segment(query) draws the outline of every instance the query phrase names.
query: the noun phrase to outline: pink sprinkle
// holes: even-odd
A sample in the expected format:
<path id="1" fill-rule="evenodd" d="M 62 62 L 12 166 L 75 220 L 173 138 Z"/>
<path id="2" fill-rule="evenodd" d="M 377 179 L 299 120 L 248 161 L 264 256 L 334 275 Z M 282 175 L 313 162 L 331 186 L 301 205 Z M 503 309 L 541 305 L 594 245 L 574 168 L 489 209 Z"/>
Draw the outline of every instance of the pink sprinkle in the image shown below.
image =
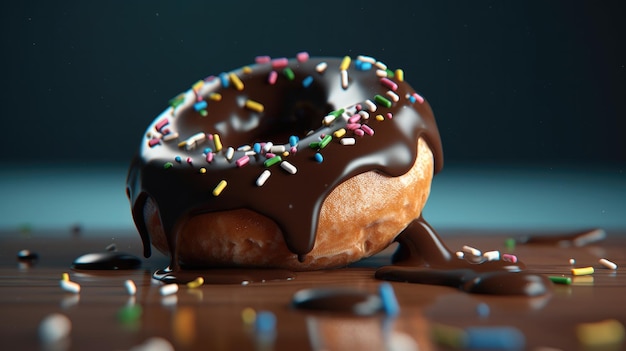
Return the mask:
<path id="1" fill-rule="evenodd" d="M 245 155 L 240 158 L 236 160 L 236 164 L 238 167 L 242 167 L 249 163 L 249 161 L 250 159 L 248 155 Z"/>
<path id="2" fill-rule="evenodd" d="M 358 129 L 354 130 L 355 135 L 359 136 L 360 137 L 364 136 L 364 131 L 361 129 Z"/>
<path id="3" fill-rule="evenodd" d="M 163 118 L 155 125 L 155 129 L 160 132 L 162 128 L 169 124 L 169 122 L 168 118 Z"/>
<path id="4" fill-rule="evenodd" d="M 309 53 L 307 52 L 299 52 L 296 56 L 298 62 L 306 62 L 309 58 Z"/>
<path id="5" fill-rule="evenodd" d="M 261 64 L 270 62 L 271 61 L 271 57 L 269 56 L 257 56 L 256 58 L 255 56 L 255 61 L 257 64 Z"/>
<path id="6" fill-rule="evenodd" d="M 269 152 L 265 154 L 265 157 L 269 159 L 270 158 L 272 158 L 276 156 L 274 153 L 271 153 Z"/>
<path id="7" fill-rule="evenodd" d="M 150 147 L 153 147 L 159 144 L 160 143 L 160 139 L 158 138 L 153 138 L 151 139 L 150 139 L 148 143 Z"/>
<path id="8" fill-rule="evenodd" d="M 516 256 L 511 254 L 503 254 L 502 256 L 502 260 L 507 262 L 516 263 L 517 263 L 518 260 Z"/>
<path id="9" fill-rule="evenodd" d="M 171 130 L 169 128 L 165 128 L 161 130 L 161 133 L 164 135 L 166 135 L 171 133 Z"/>
<path id="10" fill-rule="evenodd" d="M 352 116 L 351 116 L 348 121 L 353 124 L 353 123 L 357 123 L 361 119 L 361 115 L 360 114 L 356 114 Z"/>
<path id="11" fill-rule="evenodd" d="M 374 130 L 367 125 L 363 124 L 361 128 L 364 132 L 371 136 L 374 135 Z"/>
<path id="12" fill-rule="evenodd" d="M 210 134 L 206 133 L 207 137 L 209 140 L 213 140 L 214 138 L 213 134 Z"/>
<path id="13" fill-rule="evenodd" d="M 357 112 L 362 110 L 362 106 L 361 104 L 357 104 L 355 107 Z"/>
<path id="14" fill-rule="evenodd" d="M 326 135 L 325 133 L 321 133 L 320 135 L 320 139 L 324 139 Z"/>
<path id="15" fill-rule="evenodd" d="M 418 102 L 421 104 L 424 102 L 424 98 L 420 95 L 416 93 L 413 93 L 412 95 L 416 100 Z"/>
<path id="16" fill-rule="evenodd" d="M 390 112 L 389 111 L 386 115 L 386 116 L 388 119 L 392 119 L 393 118 L 393 114 Z"/>
<path id="17" fill-rule="evenodd" d="M 272 68 L 277 69 L 283 68 L 287 66 L 288 64 L 288 59 L 284 57 L 282 58 L 271 59 Z"/>
<path id="18" fill-rule="evenodd" d="M 212 152 L 208 152 L 206 156 L 206 161 L 210 163 L 212 162 L 214 155 L 214 153 Z"/>
<path id="19" fill-rule="evenodd" d="M 390 89 L 390 90 L 395 91 L 397 90 L 398 86 L 396 83 L 385 77 L 384 77 L 380 79 L 380 81 L 382 84 L 383 85 Z"/>
<path id="20" fill-rule="evenodd" d="M 186 161 L 188 164 L 192 164 L 192 158 L 188 157 L 186 160 Z"/>
<path id="21" fill-rule="evenodd" d="M 293 154 L 295 154 L 297 152 L 297 148 L 294 146 L 293 145 L 290 149 L 290 153 Z"/>
<path id="22" fill-rule="evenodd" d="M 275 84 L 277 80 L 278 74 L 276 71 L 271 71 L 269 74 L 268 79 L 268 83 L 272 85 L 274 85 Z"/>
<path id="23" fill-rule="evenodd" d="M 360 128 L 361 128 L 361 124 L 357 123 L 349 123 L 351 124 L 347 124 L 346 127 L 349 130 L 356 130 Z"/>

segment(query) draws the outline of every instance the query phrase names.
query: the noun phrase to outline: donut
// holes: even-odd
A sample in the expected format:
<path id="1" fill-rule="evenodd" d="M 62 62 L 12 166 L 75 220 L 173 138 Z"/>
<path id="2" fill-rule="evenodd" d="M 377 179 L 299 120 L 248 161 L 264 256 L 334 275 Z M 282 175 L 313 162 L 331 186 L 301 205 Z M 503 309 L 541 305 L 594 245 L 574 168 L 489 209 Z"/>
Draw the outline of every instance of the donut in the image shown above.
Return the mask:
<path id="1" fill-rule="evenodd" d="M 170 257 L 170 270 L 175 271 L 182 267 L 267 267 L 295 270 L 312 270 L 343 266 L 374 254 L 387 247 L 408 224 L 419 217 L 429 195 L 432 178 L 443 166 L 440 136 L 430 106 L 404 79 L 404 73 L 368 56 L 312 57 L 303 52 L 292 59 L 258 56 L 253 64 L 199 80 L 189 89 L 171 99 L 168 106 L 148 127 L 128 171 L 126 192 L 131 204 L 132 216 L 143 243 L 145 257 L 151 256 L 151 245 Z"/>

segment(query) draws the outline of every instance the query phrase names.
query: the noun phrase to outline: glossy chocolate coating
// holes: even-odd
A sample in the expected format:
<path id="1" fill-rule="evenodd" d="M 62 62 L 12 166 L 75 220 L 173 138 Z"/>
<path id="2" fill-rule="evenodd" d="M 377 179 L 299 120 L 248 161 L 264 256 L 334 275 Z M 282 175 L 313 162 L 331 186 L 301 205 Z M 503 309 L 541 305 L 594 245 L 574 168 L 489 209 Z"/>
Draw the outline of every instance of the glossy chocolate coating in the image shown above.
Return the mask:
<path id="1" fill-rule="evenodd" d="M 389 176 L 399 176 L 409 171 L 417 156 L 417 142 L 420 137 L 424 138 L 433 152 L 436 173 L 443 165 L 440 137 L 428 102 L 412 102 L 406 95 L 416 93 L 406 82 L 396 80 L 398 100 L 388 108 L 379 103 L 370 118 L 358 121 L 374 129 L 374 135 L 357 136 L 355 145 L 343 146 L 336 137 L 323 149 L 309 147 L 310 143 L 319 142 L 321 135 L 330 135 L 347 124 L 346 118 L 340 117 L 327 126 L 321 122 L 330 112 L 342 109 L 354 114 L 356 105 L 375 100 L 376 95 L 385 96 L 390 88 L 382 84 L 374 69 L 360 71 L 353 62 L 348 69 L 349 84 L 347 88 L 342 88 L 340 72 L 341 58 L 314 58 L 303 62 L 289 60 L 288 66 L 293 72 L 294 79 L 290 80 L 281 68 L 273 68 L 271 63 L 251 65 L 247 74 L 243 68 L 231 72 L 241 79 L 244 87 L 241 91 L 232 85 L 224 88 L 221 78 L 209 79 L 196 92 L 188 91 L 182 104 L 174 109 L 167 109 L 150 125 L 129 170 L 127 190 L 132 206 L 133 218 L 142 237 L 146 257 L 150 255 L 150 241 L 143 215 L 144 202 L 149 195 L 156 202 L 170 249 L 171 269 L 179 267 L 176 246 L 179 229 L 189 217 L 201 213 L 247 208 L 273 219 L 282 231 L 288 248 L 302 259 L 312 249 L 316 236 L 318 218 L 323 201 L 333 188 L 350 177 L 368 171 L 376 171 Z M 235 163 L 244 153 L 237 150 L 230 161 L 224 156 L 226 148 L 265 142 L 287 146 L 291 135 L 300 137 L 296 152 L 284 158 L 298 169 L 296 174 L 290 174 L 276 165 L 269 168 L 273 174 L 262 187 L 255 185 L 256 178 L 266 169 L 263 164 L 266 158 L 258 154 L 250 157 L 249 164 L 239 168 Z M 188 151 L 178 144 L 200 132 L 210 135 L 219 134 L 223 147 L 209 163 L 202 151 L 207 147 L 217 151 L 215 142 L 208 140 Z M 170 133 L 178 133 L 178 138 L 168 141 L 150 142 L 156 130 L 164 131 L 164 117 Z M 263 113 L 246 108 L 244 104 L 247 99 L 263 104 Z M 207 102 L 206 117 L 194 109 L 194 103 L 203 99 Z M 228 184 L 219 196 L 212 195 L 212 191 L 222 179 Z M 267 77 L 273 69 L 280 75 L 274 85 L 268 84 Z M 326 62 L 329 66 L 322 74 L 314 69 L 319 62 Z M 323 163 L 316 162 L 313 157 L 318 151 L 324 155 Z M 211 93 L 221 93 L 221 101 L 210 100 Z M 310 75 L 314 80 L 307 88 L 302 83 Z M 378 113 L 386 117 L 382 122 L 374 118 Z M 172 168 L 163 167 L 170 161 Z"/>

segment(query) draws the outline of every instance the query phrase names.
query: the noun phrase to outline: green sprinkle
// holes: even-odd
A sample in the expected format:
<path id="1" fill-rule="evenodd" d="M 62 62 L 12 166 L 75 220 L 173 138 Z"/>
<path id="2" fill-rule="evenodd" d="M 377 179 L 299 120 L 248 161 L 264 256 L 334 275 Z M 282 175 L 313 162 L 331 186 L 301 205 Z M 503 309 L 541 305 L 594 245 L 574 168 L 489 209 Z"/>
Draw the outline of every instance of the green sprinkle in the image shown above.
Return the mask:
<path id="1" fill-rule="evenodd" d="M 172 162 L 166 162 L 164 165 L 164 169 L 168 169 L 173 167 L 173 166 Z"/>
<path id="2" fill-rule="evenodd" d="M 184 102 L 185 98 L 185 95 L 182 93 L 177 96 L 169 100 L 169 105 L 175 108 Z"/>
<path id="3" fill-rule="evenodd" d="M 329 115 L 331 115 L 335 117 L 338 117 L 342 115 L 345 111 L 345 109 L 341 108 L 341 109 L 330 112 Z"/>
<path id="4" fill-rule="evenodd" d="M 561 276 L 549 276 L 549 278 L 553 283 L 558 284 L 571 285 L 572 281 L 573 280 L 569 277 Z"/>
<path id="5" fill-rule="evenodd" d="M 328 145 L 332 139 L 332 137 L 331 135 L 327 135 L 320 141 L 319 145 L 320 149 L 322 149 Z"/>
<path id="6" fill-rule="evenodd" d="M 386 69 L 388 79 L 389 78 L 394 78 L 395 76 L 394 72 L 392 70 L 388 69 Z"/>
<path id="7" fill-rule="evenodd" d="M 516 244 L 516 240 L 513 238 L 507 238 L 504 243 L 505 248 L 509 250 L 511 250 L 515 249 Z"/>
<path id="8" fill-rule="evenodd" d="M 392 105 L 391 101 L 384 97 L 380 95 L 375 95 L 375 101 L 380 104 L 381 104 L 387 108 L 390 108 Z"/>
<path id="9" fill-rule="evenodd" d="M 271 158 L 264 161 L 264 166 L 266 167 L 270 167 L 275 164 L 280 163 L 282 160 L 283 159 L 279 156 L 275 156 Z"/>
<path id="10" fill-rule="evenodd" d="M 319 148 L 320 146 L 320 142 L 311 142 L 309 145 L 310 148 L 315 149 Z"/>
<path id="11" fill-rule="evenodd" d="M 206 117 L 208 114 L 207 110 L 203 110 L 205 109 L 201 110 L 200 109 L 199 113 L 202 117 Z"/>
<path id="12" fill-rule="evenodd" d="M 283 73 L 289 81 L 294 80 L 295 76 L 295 75 L 292 69 L 288 67 L 287 67 L 283 69 Z"/>

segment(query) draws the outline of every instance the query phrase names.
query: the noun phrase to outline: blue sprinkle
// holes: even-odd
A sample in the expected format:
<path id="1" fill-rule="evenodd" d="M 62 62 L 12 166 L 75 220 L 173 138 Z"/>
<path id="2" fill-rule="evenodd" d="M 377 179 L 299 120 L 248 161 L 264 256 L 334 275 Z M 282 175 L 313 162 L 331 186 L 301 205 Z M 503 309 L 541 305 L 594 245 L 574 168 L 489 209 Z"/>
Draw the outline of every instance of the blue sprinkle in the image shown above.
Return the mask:
<path id="1" fill-rule="evenodd" d="M 276 317 L 273 312 L 267 311 L 260 311 L 256 313 L 255 326 L 257 333 L 274 333 L 276 326 Z"/>
<path id="2" fill-rule="evenodd" d="M 466 348 L 476 350 L 503 350 L 508 351 L 523 350 L 525 346 L 525 337 L 519 329 L 512 327 L 470 327 L 466 329 L 467 340 Z"/>
<path id="3" fill-rule="evenodd" d="M 416 102 L 416 98 L 415 97 L 411 95 L 409 98 L 409 99 L 411 103 L 415 103 Z"/>
<path id="4" fill-rule="evenodd" d="M 289 137 L 289 143 L 291 147 L 297 146 L 298 142 L 299 142 L 299 138 L 296 136 L 293 135 Z"/>
<path id="5" fill-rule="evenodd" d="M 364 62 L 360 60 L 355 60 L 355 68 L 358 70 L 362 70 L 362 66 Z"/>
<path id="6" fill-rule="evenodd" d="M 317 163 L 321 163 L 323 162 L 323 158 L 322 154 L 318 153 L 317 152 L 314 156 L 315 161 L 319 162 Z"/>
<path id="7" fill-rule="evenodd" d="M 221 73 L 219 76 L 221 83 L 223 88 L 227 88 L 229 85 L 229 78 L 227 73 Z"/>
<path id="8" fill-rule="evenodd" d="M 311 76 L 307 76 L 302 82 L 303 87 L 307 88 L 311 85 L 313 81 L 313 77 Z"/>
<path id="9" fill-rule="evenodd" d="M 206 108 L 207 106 L 207 102 L 204 100 L 197 102 L 194 104 L 194 108 L 196 111 L 200 111 Z"/>
<path id="10" fill-rule="evenodd" d="M 488 317 L 490 313 L 490 309 L 488 305 L 484 303 L 480 303 L 476 306 L 476 310 L 477 314 L 481 317 Z"/>
<path id="11" fill-rule="evenodd" d="M 388 316 L 396 316 L 399 314 L 400 308 L 397 300 L 392 286 L 390 283 L 384 282 L 379 285 L 379 292 L 383 305 L 383 309 Z"/>
<path id="12" fill-rule="evenodd" d="M 258 154 L 259 153 L 261 152 L 261 144 L 259 143 L 254 143 L 253 146 L 253 151 Z"/>
<path id="13" fill-rule="evenodd" d="M 180 163 L 182 159 L 181 158 L 180 156 L 175 156 L 175 161 L 179 163 Z"/>
<path id="14" fill-rule="evenodd" d="M 204 154 L 208 154 L 213 151 L 212 150 L 211 148 L 205 148 L 204 150 Z"/>
<path id="15" fill-rule="evenodd" d="M 368 71 L 369 70 L 372 68 L 372 64 L 369 62 L 363 62 L 360 69 L 364 71 Z"/>

